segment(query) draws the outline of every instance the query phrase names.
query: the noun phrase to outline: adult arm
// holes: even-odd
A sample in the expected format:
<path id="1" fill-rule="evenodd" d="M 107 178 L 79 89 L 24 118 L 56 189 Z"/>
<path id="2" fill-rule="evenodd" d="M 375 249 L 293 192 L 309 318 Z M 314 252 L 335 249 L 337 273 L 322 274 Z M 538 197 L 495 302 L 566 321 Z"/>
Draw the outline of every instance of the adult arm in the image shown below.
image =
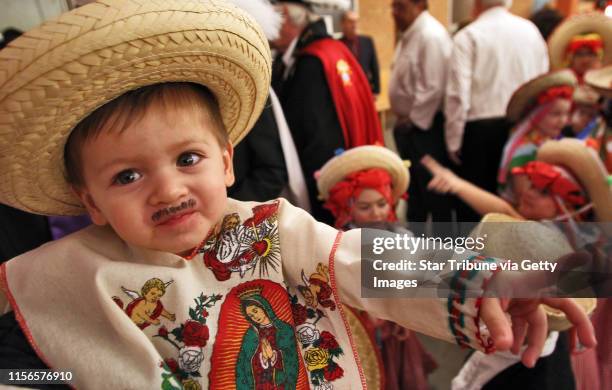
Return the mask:
<path id="1" fill-rule="evenodd" d="M 461 149 L 464 130 L 470 105 L 472 70 L 473 68 L 475 45 L 470 36 L 464 31 L 460 31 L 454 38 L 454 42 L 449 65 L 446 89 L 445 106 L 445 134 L 447 149 L 450 153 L 456 153 Z"/>
<path id="2" fill-rule="evenodd" d="M 411 76 L 414 81 L 414 99 L 409 116 L 412 122 L 421 129 L 429 129 L 436 113 L 442 105 L 442 101 L 444 97 L 444 89 L 446 82 L 448 63 L 452 44 L 449 37 L 442 37 L 432 36 L 425 39 L 426 44 L 419 47 L 419 57 L 420 61 L 413 66 L 416 74 Z"/>

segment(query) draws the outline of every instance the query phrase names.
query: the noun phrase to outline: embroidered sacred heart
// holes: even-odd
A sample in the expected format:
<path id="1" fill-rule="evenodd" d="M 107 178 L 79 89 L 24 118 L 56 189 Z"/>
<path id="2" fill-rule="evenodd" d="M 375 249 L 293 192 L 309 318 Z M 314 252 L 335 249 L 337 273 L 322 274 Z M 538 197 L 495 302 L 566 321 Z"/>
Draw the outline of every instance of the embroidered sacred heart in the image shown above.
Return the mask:
<path id="1" fill-rule="evenodd" d="M 266 255 L 270 247 L 270 243 L 269 239 L 263 239 L 252 244 L 252 249 L 257 255 L 261 256 L 265 256 Z"/>

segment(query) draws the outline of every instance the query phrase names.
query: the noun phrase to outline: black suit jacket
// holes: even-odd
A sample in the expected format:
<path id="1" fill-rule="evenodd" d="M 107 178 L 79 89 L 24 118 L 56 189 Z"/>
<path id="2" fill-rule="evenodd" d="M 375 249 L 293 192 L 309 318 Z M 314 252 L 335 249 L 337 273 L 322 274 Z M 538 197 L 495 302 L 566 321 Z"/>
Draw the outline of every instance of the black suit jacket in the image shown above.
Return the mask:
<path id="1" fill-rule="evenodd" d="M 0 204 L 0 264 L 52 240 L 52 238 L 47 219 L 45 216 L 32 214 Z"/>
<path id="2" fill-rule="evenodd" d="M 283 189 L 288 184 L 288 176 L 278 129 L 269 98 L 266 106 L 250 133 L 235 147 L 233 163 L 235 178 L 235 184 L 228 189 L 228 195 L 233 198 L 244 201 L 267 201 L 279 197 Z"/>
<path id="3" fill-rule="evenodd" d="M 368 79 L 373 93 L 378 95 L 380 92 L 380 81 L 378 60 L 373 40 L 369 36 L 359 35 L 357 41 L 357 49 L 344 37 L 340 39 L 351 51 L 355 55 Z"/>

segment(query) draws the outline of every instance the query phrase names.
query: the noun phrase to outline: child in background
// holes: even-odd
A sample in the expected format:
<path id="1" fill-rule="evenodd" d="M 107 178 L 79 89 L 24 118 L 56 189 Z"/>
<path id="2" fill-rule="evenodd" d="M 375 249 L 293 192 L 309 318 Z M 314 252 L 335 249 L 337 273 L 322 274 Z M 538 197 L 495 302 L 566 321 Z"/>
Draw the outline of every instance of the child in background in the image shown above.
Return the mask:
<path id="1" fill-rule="evenodd" d="M 602 101 L 600 105 L 601 109 L 601 114 L 604 121 L 605 131 L 599 143 L 600 149 L 600 155 L 609 173 L 612 173 L 612 64 L 603 68 L 596 70 L 592 70 L 585 75 L 585 83 L 596 91 L 602 97 Z"/>
<path id="2" fill-rule="evenodd" d="M 592 226 L 577 225 L 576 222 L 586 222 L 591 221 L 612 222 L 612 195 L 605 171 L 595 152 L 577 140 L 566 139 L 558 141 L 549 141 L 538 150 L 537 159 L 512 170 L 512 174 L 524 176 L 529 186 L 517 197 L 518 203 L 514 206 L 503 199 L 487 192 L 458 177 L 450 170 L 441 166 L 429 156 L 425 157 L 422 162 L 434 176 L 428 186 L 435 191 L 455 194 L 481 214 L 498 213 L 505 214 L 518 220 L 553 221 L 575 250 L 586 246 L 600 262 L 603 267 L 610 267 L 609 248 L 601 248 L 602 243 L 609 246 L 609 231 L 604 230 L 593 232 Z M 610 343 L 612 339 L 609 333 L 611 324 L 609 299 L 599 299 L 597 310 L 593 313 L 593 321 L 602 349 L 598 348 L 599 359 L 594 358 L 595 352 L 588 351 L 571 359 L 576 373 L 575 379 L 579 389 L 603 388 L 599 384 L 609 382 L 610 359 Z M 513 368 L 494 378 L 494 374 L 512 365 L 514 360 L 505 353 L 487 363 L 486 357 L 482 362 L 484 369 L 478 372 L 481 382 L 469 377 L 475 376 L 478 370 L 464 368 L 461 376 L 457 378 L 454 389 L 472 389 L 475 382 L 497 390 L 509 375 L 519 382 L 520 375 L 529 376 L 524 370 Z M 555 381 L 561 380 L 564 386 L 570 384 L 561 374 L 571 374 L 567 370 L 561 369 L 559 375 L 551 376 L 543 375 L 541 388 L 545 388 L 544 384 L 558 388 Z M 546 354 L 557 360 L 550 360 L 559 369 L 564 363 L 564 349 L 550 349 Z M 552 332 L 549 339 L 556 337 Z M 600 296 L 607 296 L 604 291 Z"/>
<path id="3" fill-rule="evenodd" d="M 571 108 L 571 100 L 576 84 L 576 79 L 572 72 L 565 70 L 540 76 L 524 84 L 513 94 L 507 108 L 507 116 L 508 120 L 516 123 L 504 148 L 498 179 L 502 196 L 511 201 L 513 196 L 519 196 L 526 184 L 522 178 L 510 175 L 513 168 L 522 166 L 528 162 L 534 160 L 538 149 L 545 141 L 557 138 L 567 123 Z"/>
<path id="4" fill-rule="evenodd" d="M 324 207 L 331 211 L 335 219 L 335 227 L 345 230 L 352 228 L 366 227 L 382 229 L 400 233 L 410 233 L 398 224 L 395 210 L 398 200 L 406 193 L 409 182 L 409 162 L 401 160 L 393 151 L 381 146 L 363 146 L 341 152 L 325 164 L 317 174 L 317 183 L 320 197 L 325 201 Z M 366 313 L 358 313 L 361 320 L 365 322 L 367 327 L 375 327 L 375 336 L 380 340 L 385 384 L 387 390 L 404 389 L 425 390 L 429 388 L 427 377 L 437 366 L 434 360 L 425 350 L 415 335 L 407 329 L 392 322 L 372 318 Z"/>
<path id="5" fill-rule="evenodd" d="M 440 165 L 429 156 L 424 157 L 422 162 L 433 175 L 428 187 L 433 191 L 454 194 L 474 208 L 479 214 L 500 213 L 522 220 L 569 220 L 584 221 L 595 220 L 603 222 L 612 221 L 612 200 L 607 179 L 607 173 L 593 151 L 578 140 L 565 139 L 558 141 L 548 141 L 537 152 L 536 158 L 522 166 L 512 168 L 512 177 L 519 176 L 527 183 L 522 192 L 515 195 L 516 203 L 512 204 L 504 199 L 479 188 L 455 175 L 452 171 Z"/>
<path id="6" fill-rule="evenodd" d="M 559 25 L 553 32 L 548 40 L 551 67 L 552 71 L 567 68 L 572 70 L 578 79 L 582 85 L 586 72 L 596 69 L 603 65 L 612 64 L 612 25 L 608 17 L 602 12 L 591 12 L 572 16 Z"/>
<path id="7" fill-rule="evenodd" d="M 271 58 L 263 33 L 247 14 L 222 1 L 101 1 L 82 6 L 21 36 L 0 52 L 0 201 L 27 211 L 52 215 L 75 215 L 87 211 L 95 225 L 11 260 L 0 267 L 2 319 L 18 330 L 0 343 L 2 368 L 52 368 L 73 373 L 72 384 L 79 388 L 199 389 L 254 388 L 365 388 L 365 381 L 340 302 L 436 337 L 485 350 L 518 348 L 524 338 L 514 338 L 506 315 L 529 324 L 529 345 L 522 358 L 532 367 L 543 344 L 546 325 L 539 303 L 546 302 L 565 311 L 575 324 L 585 346 L 596 344 L 588 319 L 572 300 L 557 298 L 519 300 L 482 297 L 484 285 L 509 283 L 505 275 L 483 271 L 469 277 L 482 296 L 460 299 L 463 289 L 446 298 L 373 300 L 360 298 L 360 231 L 338 232 L 282 200 L 260 203 L 239 202 L 226 198 L 226 188 L 233 183 L 232 147 L 245 136 L 261 112 L 269 90 Z M 141 330 L 112 298 L 155 278 L 169 284 L 163 295 L 163 307 L 169 314 Z M 314 311 L 305 310 L 305 300 L 298 292 L 303 275 L 328 268 L 331 300 Z"/>

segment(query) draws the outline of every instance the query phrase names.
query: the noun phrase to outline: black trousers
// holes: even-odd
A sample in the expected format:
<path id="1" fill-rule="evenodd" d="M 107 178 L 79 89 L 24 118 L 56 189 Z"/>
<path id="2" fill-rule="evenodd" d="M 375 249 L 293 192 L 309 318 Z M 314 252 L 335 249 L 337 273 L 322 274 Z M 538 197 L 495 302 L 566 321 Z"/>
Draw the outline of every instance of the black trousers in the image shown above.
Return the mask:
<path id="1" fill-rule="evenodd" d="M 404 159 L 411 160 L 410 173 L 410 179 L 407 216 L 408 222 L 422 222 L 426 221 L 428 213 L 431 213 L 433 222 L 452 222 L 452 198 L 447 195 L 443 195 L 428 191 L 427 186 L 432 177 L 424 166 L 420 165 L 420 160 L 425 154 L 429 154 L 442 164 L 448 167 L 449 163 L 444 140 L 444 118 L 441 113 L 437 113 L 430 129 L 424 131 L 413 125 L 399 125 L 394 130 L 394 137 L 399 154 Z"/>
<path id="2" fill-rule="evenodd" d="M 461 152 L 462 165 L 455 167 L 457 174 L 464 179 L 492 193 L 497 193 L 497 176 L 502 156 L 503 149 L 508 137 L 510 127 L 505 118 L 488 119 L 468 122 L 465 127 Z M 480 221 L 481 217 L 471 207 L 456 198 L 457 221 L 462 222 Z"/>
<path id="3" fill-rule="evenodd" d="M 509 390 L 513 389 L 530 390 L 574 390 L 576 386 L 571 364 L 568 335 L 568 332 L 561 332 L 556 347 L 553 353 L 546 357 L 538 359 L 534 368 L 527 368 L 521 363 L 514 364 L 498 374 L 483 386 L 483 390 Z"/>

